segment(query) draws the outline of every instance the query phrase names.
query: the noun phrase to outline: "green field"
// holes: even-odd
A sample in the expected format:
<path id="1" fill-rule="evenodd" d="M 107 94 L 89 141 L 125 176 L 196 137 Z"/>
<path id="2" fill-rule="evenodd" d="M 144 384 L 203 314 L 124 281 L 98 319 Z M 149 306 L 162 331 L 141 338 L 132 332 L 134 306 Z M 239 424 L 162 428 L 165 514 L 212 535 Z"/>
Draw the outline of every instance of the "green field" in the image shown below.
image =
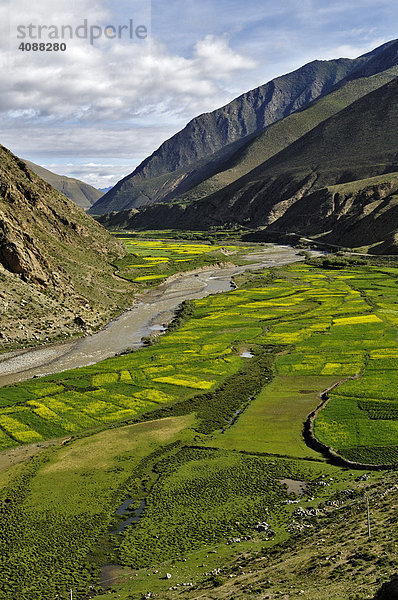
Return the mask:
<path id="1" fill-rule="evenodd" d="M 398 269 L 372 266 L 354 266 L 336 270 L 299 264 L 237 276 L 238 289 L 227 294 L 218 294 L 196 301 L 157 343 L 149 347 L 84 368 L 0 389 L 0 425 L 2 449 L 10 454 L 19 444 L 40 443 L 53 438 L 69 439 L 64 447 L 57 444 L 28 461 L 1 474 L 3 518 L 0 528 L 4 578 L 0 585 L 0 598 L 46 599 L 56 595 L 66 600 L 71 586 L 78 600 L 85 600 L 90 583 L 97 587 L 100 570 L 104 565 L 115 589 L 104 598 L 138 599 L 150 589 L 164 600 L 177 596 L 163 576 L 172 571 L 174 581 L 204 582 L 204 572 L 231 562 L 238 552 L 264 552 L 315 525 L 296 516 L 296 508 L 321 510 L 336 498 L 355 498 L 360 473 L 329 464 L 303 441 L 303 423 L 320 402 L 321 391 L 338 384 L 329 394 L 329 402 L 316 418 L 314 430 L 319 440 L 350 460 L 381 464 L 396 462 L 398 445 L 397 326 L 396 290 Z M 134 510 L 145 501 L 145 509 L 137 525 L 128 527 L 122 535 L 112 533 L 122 519 L 114 511 L 128 497 Z M 284 484 L 284 479 L 302 484 L 299 495 Z M 145 245 L 143 250 L 153 261 L 157 248 Z M 383 480 L 383 473 L 373 473 L 369 486 Z M 270 528 L 258 532 L 255 524 L 266 521 Z M 251 349 L 252 358 L 240 356 Z M 46 577 L 51 570 L 57 577 Z"/>
<path id="2" fill-rule="evenodd" d="M 229 261 L 232 254 L 235 260 L 242 252 L 247 251 L 248 247 L 241 245 L 222 245 L 215 243 L 181 241 L 165 239 L 146 239 L 141 237 L 137 240 L 134 234 L 116 233 L 114 235 L 124 242 L 128 251 L 128 255 L 117 262 L 118 274 L 124 278 L 140 285 L 148 286 L 159 283 L 167 277 L 178 272 L 191 270 L 201 267 Z"/>
<path id="3" fill-rule="evenodd" d="M 188 553 L 203 546 L 221 542 L 226 543 L 249 536 L 252 544 L 265 543 L 268 537 L 274 539 L 276 531 L 278 540 L 286 538 L 295 506 L 285 503 L 295 495 L 290 496 L 281 479 L 305 480 L 311 487 L 311 492 L 319 498 L 324 496 L 317 485 L 322 474 L 336 473 L 320 465 L 314 466 L 304 462 L 280 459 L 276 462 L 269 458 L 243 455 L 239 453 L 211 449 L 185 448 L 170 459 L 157 466 L 161 476 L 154 486 L 148 499 L 145 517 L 136 528 L 131 528 L 126 532 L 119 551 L 122 562 L 135 568 L 143 568 L 169 560 L 183 557 Z M 268 522 L 273 534 L 259 535 L 255 529 L 256 522 Z"/>
<path id="4" fill-rule="evenodd" d="M 275 381 L 271 392 L 267 387 L 219 443 L 230 448 L 235 436 L 239 448 L 249 431 L 253 451 L 268 451 L 269 441 L 251 428 L 261 412 L 264 427 L 273 429 L 273 440 L 280 426 L 286 432 L 293 421 L 297 450 L 291 449 L 291 455 L 308 455 L 300 436 L 300 425 L 317 402 L 318 393 L 332 384 L 347 378 L 360 375 L 359 379 L 344 383 L 332 392 L 330 402 L 314 423 L 318 438 L 344 456 L 366 462 L 386 462 L 385 450 L 393 463 L 398 432 L 397 413 L 397 381 L 396 368 L 397 349 L 393 294 L 396 281 L 396 269 L 381 270 L 375 267 L 325 273 L 316 268 L 300 265 L 281 270 L 266 286 L 268 275 L 258 276 L 255 284 L 240 288 L 233 293 L 213 296 L 197 301 L 191 318 L 176 330 L 171 331 L 154 346 L 88 367 L 35 380 L 0 390 L 0 443 L 2 448 L 73 434 L 139 418 L 143 414 L 214 389 L 225 379 L 235 373 L 250 359 L 240 358 L 241 350 L 252 347 L 261 353 L 264 348 L 287 348 L 276 358 L 274 369 Z"/>
<path id="5" fill-rule="evenodd" d="M 0 537 L 0 550 L 2 579 L 0 590 L 0 598 L 33 598 L 65 597 L 65 589 L 84 586 L 91 577 L 95 576 L 96 570 L 87 558 L 88 553 L 92 551 L 99 536 L 107 529 L 114 518 L 115 509 L 125 498 L 125 485 L 134 483 L 134 477 L 140 477 L 139 463 L 163 445 L 173 441 L 181 431 L 190 425 L 190 417 L 182 417 L 110 430 L 79 441 L 70 446 L 48 452 L 46 456 L 38 459 L 15 478 L 2 495 L 3 515 Z"/>
<path id="6" fill-rule="evenodd" d="M 210 445 L 228 449 L 234 449 L 252 452 L 266 452 L 297 457 L 320 458 L 318 453 L 307 446 L 304 441 L 302 432 L 303 424 L 307 417 L 320 402 L 319 392 L 327 388 L 339 379 L 335 377 L 325 376 L 275 376 L 272 382 L 265 387 L 239 418 L 238 422 L 234 426 L 229 428 L 222 434 L 218 434 L 209 441 Z"/>

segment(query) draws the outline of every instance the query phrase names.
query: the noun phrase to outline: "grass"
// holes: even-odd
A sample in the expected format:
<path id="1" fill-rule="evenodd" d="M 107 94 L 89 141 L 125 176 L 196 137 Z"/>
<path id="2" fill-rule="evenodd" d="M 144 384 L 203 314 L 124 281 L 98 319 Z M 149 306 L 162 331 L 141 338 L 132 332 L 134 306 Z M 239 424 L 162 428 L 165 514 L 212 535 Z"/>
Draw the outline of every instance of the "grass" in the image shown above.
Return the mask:
<path id="1" fill-rule="evenodd" d="M 309 480 L 316 477 L 316 470 L 310 472 L 305 466 L 293 461 L 273 461 L 261 457 L 247 456 L 232 452 L 210 449 L 186 448 L 156 466 L 161 476 L 148 495 L 145 516 L 137 526 L 128 530 L 122 540 L 119 551 L 120 560 L 135 569 L 148 567 L 153 563 L 183 557 L 200 546 L 229 541 L 235 538 L 256 537 L 255 525 L 259 522 L 267 521 L 275 533 L 259 536 L 264 542 L 269 537 L 274 538 L 276 530 L 280 540 L 292 517 L 292 507 L 286 504 L 290 497 L 281 479 L 288 478 Z"/>
<path id="2" fill-rule="evenodd" d="M 138 599 L 149 590 L 165 600 L 178 597 L 183 591 L 181 582 L 192 582 L 194 588 L 188 591 L 191 598 L 213 597 L 214 589 L 212 569 L 220 569 L 224 597 L 252 598 L 251 590 L 244 588 L 241 582 L 229 581 L 229 574 L 235 573 L 232 578 L 257 573 L 263 584 L 271 578 L 273 591 L 288 588 L 295 578 L 279 575 L 269 573 L 273 556 L 278 557 L 274 564 L 281 565 L 301 550 L 301 563 L 308 545 L 321 545 L 326 550 L 344 536 L 344 528 L 336 528 L 336 520 L 343 509 L 346 520 L 352 519 L 350 508 L 355 498 L 362 512 L 346 539 L 352 547 L 343 551 L 344 556 L 357 550 L 356 544 L 362 544 L 366 533 L 366 523 L 363 519 L 363 493 L 365 484 L 354 481 L 361 473 L 344 472 L 327 464 L 246 456 L 231 452 L 197 449 L 181 451 L 172 463 L 168 462 L 148 501 L 148 510 L 139 526 L 131 529 L 122 540 L 121 551 L 130 567 L 115 572 L 118 578 L 108 584 L 110 591 L 99 598 Z M 288 494 L 280 479 L 287 476 L 308 481 L 308 493 L 300 497 Z M 322 533 L 324 508 L 335 504 L 341 507 L 329 520 L 330 531 Z M 322 516 L 301 518 L 294 515 L 298 506 L 304 509 L 317 506 Z M 256 531 L 254 527 L 259 519 L 268 521 L 274 530 L 274 536 Z M 376 487 L 380 479 L 380 474 L 372 474 L 370 485 Z M 322 590 L 329 583 L 326 574 L 322 580 L 317 574 Z M 348 488 L 355 491 L 348 501 L 344 491 Z M 313 585 L 310 573 L 306 572 L 307 583 Z M 171 573 L 171 581 L 165 581 L 165 573 Z M 261 560 L 261 574 L 256 567 Z M 323 600 L 322 595 L 315 596 L 316 600 Z M 379 526 L 374 536 L 380 536 Z M 268 593 L 265 585 L 262 593 Z M 317 562 L 314 554 L 312 564 Z M 297 559 L 297 570 L 301 565 Z M 394 511 L 390 508 L 390 518 Z M 296 578 L 302 582 L 297 572 Z"/>
<path id="3" fill-rule="evenodd" d="M 5 597 L 32 598 L 58 596 L 66 600 L 68 587 L 75 585 L 77 600 L 85 599 L 88 583 L 97 580 L 99 565 L 116 564 L 128 582 L 108 598 L 137 599 L 150 590 L 166 600 L 175 596 L 171 583 L 160 578 L 170 571 L 173 584 L 182 580 L 211 587 L 212 576 L 203 574 L 256 551 L 262 555 L 304 531 L 315 533 L 323 521 L 297 517 L 294 511 L 326 507 L 358 497 L 362 484 L 351 471 L 327 464 L 320 455 L 306 446 L 302 437 L 303 421 L 319 403 L 319 392 L 340 381 L 315 421 L 315 434 L 346 458 L 384 463 L 393 461 L 397 450 L 397 419 L 398 407 L 396 361 L 398 356 L 394 301 L 398 270 L 357 266 L 334 272 L 301 264 L 237 277 L 237 291 L 211 296 L 182 306 L 171 330 L 153 346 L 87 367 L 0 389 L 0 429 L 5 447 L 20 444 L 24 436 L 73 437 L 66 446 L 53 448 L 0 478 L 4 516 L 0 531 L 5 575 L 0 592 Z M 136 507 L 145 499 L 145 510 L 138 525 L 117 536 L 111 534 L 118 522 L 114 511 L 129 496 Z M 302 498 L 291 494 L 280 480 L 288 478 L 307 484 Z M 256 531 L 255 524 L 266 520 L 274 535 Z M 385 474 L 373 473 L 370 484 L 374 486 Z M 241 358 L 241 351 L 251 349 L 254 358 Z M 146 422 L 121 427 L 123 423 L 141 419 Z M 61 575 L 55 579 L 44 576 L 50 571 Z M 33 584 L 27 588 L 28 573 Z"/>
<path id="4" fill-rule="evenodd" d="M 93 549 L 100 533 L 108 528 L 115 517 L 115 508 L 126 498 L 124 488 L 129 480 L 133 478 L 139 463 L 165 444 L 172 442 L 181 431 L 190 425 L 192 418 L 188 416 L 110 430 L 76 442 L 71 446 L 53 449 L 37 459 L 10 481 L 1 498 L 5 516 L 0 527 L 0 539 L 2 578 L 0 585 L 0 598 L 39 598 L 66 597 L 71 586 L 84 589 L 95 573 L 95 567 L 87 562 L 87 554 Z"/>
<path id="5" fill-rule="evenodd" d="M 265 387 L 250 405 L 246 409 L 235 424 L 222 434 L 218 434 L 209 441 L 210 445 L 228 449 L 233 449 L 250 452 L 259 452 L 319 459 L 320 455 L 305 444 L 302 433 L 303 424 L 307 417 L 320 402 L 319 392 L 336 382 L 336 377 L 318 376 L 304 376 L 290 377 L 276 376 L 269 385 Z"/>

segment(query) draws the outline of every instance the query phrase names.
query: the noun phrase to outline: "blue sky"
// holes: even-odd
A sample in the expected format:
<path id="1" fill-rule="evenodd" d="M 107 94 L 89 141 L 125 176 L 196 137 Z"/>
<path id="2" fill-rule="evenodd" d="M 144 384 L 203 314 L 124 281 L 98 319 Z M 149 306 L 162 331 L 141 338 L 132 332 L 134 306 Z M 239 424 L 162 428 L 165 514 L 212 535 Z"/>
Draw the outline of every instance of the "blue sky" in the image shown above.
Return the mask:
<path id="1" fill-rule="evenodd" d="M 19 155 L 58 172 L 83 179 L 99 187 L 112 185 L 197 114 L 217 108 L 244 92 L 315 59 L 330 59 L 344 56 L 353 58 L 397 36 L 398 19 L 395 0 L 282 0 L 228 0 L 117 0 L 72 0 L 68 4 L 61 0 L 40 0 L 39 4 L 26 0 L 7 0 L 0 8 L 1 45 L 0 52 L 0 109 L 1 143 Z M 140 41 L 101 39 L 92 46 L 85 40 L 67 40 L 67 51 L 50 53 L 18 51 L 17 25 L 35 23 L 79 25 L 86 18 L 91 25 L 125 24 L 131 19 L 148 27 L 148 39 Z"/>

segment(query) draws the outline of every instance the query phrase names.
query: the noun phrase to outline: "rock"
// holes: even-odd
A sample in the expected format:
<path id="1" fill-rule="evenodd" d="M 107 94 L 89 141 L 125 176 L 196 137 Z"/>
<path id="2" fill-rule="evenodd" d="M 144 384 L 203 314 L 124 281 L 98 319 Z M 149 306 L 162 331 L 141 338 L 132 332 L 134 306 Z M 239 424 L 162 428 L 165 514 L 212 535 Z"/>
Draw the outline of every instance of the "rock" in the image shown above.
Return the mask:
<path id="1" fill-rule="evenodd" d="M 268 523 L 264 521 L 265 522 L 260 522 L 256 524 L 254 528 L 258 531 L 260 532 L 264 532 L 268 530 L 269 529 L 269 525 Z"/>
<path id="2" fill-rule="evenodd" d="M 0 227 L 1 234 L 0 235 L 0 261 L 5 268 L 12 273 L 20 275 L 23 280 L 27 282 L 33 282 L 42 285 L 47 285 L 48 279 L 42 268 L 38 259 L 31 249 L 23 245 L 23 242 L 16 239 L 8 229 L 5 222 L 1 220 Z M 8 236 L 5 232 L 8 231 Z"/>
<path id="3" fill-rule="evenodd" d="M 113 314 L 115 304 L 123 306 L 127 302 L 126 291 L 132 286 L 114 278 L 114 259 L 124 255 L 125 249 L 121 243 L 98 225 L 71 201 L 55 190 L 29 170 L 24 163 L 5 148 L 0 145 L 0 270 L 1 274 L 0 293 L 8 312 L 4 319 L 2 331 L 7 333 L 8 344 L 14 342 L 19 346 L 27 339 L 35 340 L 30 330 L 44 340 L 46 334 L 52 340 L 64 335 L 72 314 L 80 315 L 82 306 L 89 321 L 99 326 Z M 29 316 L 29 324 L 25 323 L 26 336 L 21 337 L 19 326 L 22 311 Z M 79 298 L 76 290 L 84 290 L 87 298 Z M 98 289 L 107 289 L 107 293 L 98 294 Z M 47 324 L 49 317 L 53 321 L 50 328 Z"/>
<path id="4" fill-rule="evenodd" d="M 79 327 L 84 328 L 86 327 L 86 322 L 80 316 L 76 316 L 74 319 L 74 323 Z"/>
<path id="5" fill-rule="evenodd" d="M 380 589 L 375 595 L 374 600 L 398 600 L 398 575 L 395 575 L 390 581 L 383 584 Z"/>

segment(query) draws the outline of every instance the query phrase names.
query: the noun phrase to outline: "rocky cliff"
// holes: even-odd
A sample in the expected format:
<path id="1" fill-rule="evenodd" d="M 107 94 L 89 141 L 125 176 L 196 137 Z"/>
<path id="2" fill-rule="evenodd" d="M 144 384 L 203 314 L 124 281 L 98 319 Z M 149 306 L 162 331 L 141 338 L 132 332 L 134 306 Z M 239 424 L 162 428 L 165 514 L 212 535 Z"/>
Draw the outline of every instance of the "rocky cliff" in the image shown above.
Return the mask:
<path id="1" fill-rule="evenodd" d="M 124 306 L 131 301 L 131 290 L 129 284 L 117 280 L 113 274 L 112 261 L 124 254 L 124 248 L 107 232 L 81 209 L 33 173 L 24 162 L 0 145 L 0 306 L 2 347 L 5 348 L 75 335 L 83 329 L 87 330 L 98 327 Z"/>

